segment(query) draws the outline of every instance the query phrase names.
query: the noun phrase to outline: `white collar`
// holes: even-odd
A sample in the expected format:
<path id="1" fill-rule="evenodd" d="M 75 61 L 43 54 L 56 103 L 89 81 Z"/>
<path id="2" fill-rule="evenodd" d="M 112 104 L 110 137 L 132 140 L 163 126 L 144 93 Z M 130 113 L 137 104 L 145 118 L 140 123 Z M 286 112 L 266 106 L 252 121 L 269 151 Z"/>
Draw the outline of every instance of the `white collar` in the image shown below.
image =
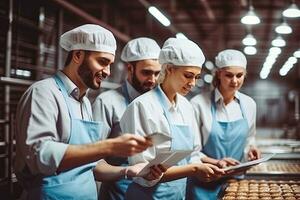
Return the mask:
<path id="1" fill-rule="evenodd" d="M 217 87 L 215 90 L 215 99 L 214 99 L 217 104 L 218 101 L 223 102 L 224 100 L 224 99 L 221 93 Z M 239 101 L 240 101 L 240 96 L 239 91 L 236 91 L 234 95 L 234 100 Z"/>
<path id="2" fill-rule="evenodd" d="M 168 110 L 172 110 L 170 109 L 177 110 L 178 108 L 178 99 L 179 97 L 177 93 L 176 94 L 175 98 L 175 102 L 176 103 L 172 104 L 162 89 L 160 85 L 158 85 L 158 89 L 160 90 L 163 95 L 162 95 L 165 100 L 166 103 L 167 101 Z"/>

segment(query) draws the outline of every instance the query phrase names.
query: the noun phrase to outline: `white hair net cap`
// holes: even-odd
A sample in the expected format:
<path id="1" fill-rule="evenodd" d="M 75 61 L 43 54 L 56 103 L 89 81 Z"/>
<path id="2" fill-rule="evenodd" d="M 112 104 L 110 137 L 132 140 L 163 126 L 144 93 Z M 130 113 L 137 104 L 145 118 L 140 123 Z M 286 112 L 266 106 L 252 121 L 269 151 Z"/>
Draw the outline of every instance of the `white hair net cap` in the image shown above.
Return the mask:
<path id="1" fill-rule="evenodd" d="M 247 61 L 245 55 L 241 52 L 237 50 L 231 49 L 227 49 L 218 53 L 218 54 L 215 59 L 216 66 L 219 68 L 228 67 L 242 67 L 246 69 Z"/>
<path id="2" fill-rule="evenodd" d="M 84 50 L 102 52 L 111 53 L 111 54 L 115 55 L 116 47 L 116 42 L 115 38 L 112 33 L 108 30 L 98 25 L 92 24 L 87 24 L 78 27 L 69 31 L 64 33 L 60 38 L 60 46 L 67 51 L 78 50 Z"/>
<path id="3" fill-rule="evenodd" d="M 142 37 L 131 40 L 125 46 L 122 51 L 121 58 L 124 62 L 129 62 L 142 60 L 151 59 L 158 59 L 159 53 L 161 49 L 160 48 L 156 41 L 150 38 L 145 37 Z"/>
<path id="4" fill-rule="evenodd" d="M 165 42 L 159 55 L 159 60 L 160 64 L 166 64 L 170 63 L 175 65 L 178 66 L 195 66 L 201 68 L 205 60 L 205 57 L 202 51 L 198 45 L 192 41 L 191 40 L 175 38 L 170 38 L 165 41 Z"/>

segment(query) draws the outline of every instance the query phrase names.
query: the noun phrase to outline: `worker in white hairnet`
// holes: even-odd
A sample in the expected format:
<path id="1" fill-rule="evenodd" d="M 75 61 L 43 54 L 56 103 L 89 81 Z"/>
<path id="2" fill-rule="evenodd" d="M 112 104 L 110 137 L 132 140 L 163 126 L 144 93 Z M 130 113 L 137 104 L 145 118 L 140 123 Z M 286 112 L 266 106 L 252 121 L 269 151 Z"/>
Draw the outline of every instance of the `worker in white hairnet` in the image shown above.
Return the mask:
<path id="1" fill-rule="evenodd" d="M 103 123 L 93 121 L 92 116 L 91 105 L 85 95 L 88 88 L 98 89 L 103 81 L 110 73 L 110 65 L 114 62 L 116 46 L 116 42 L 112 33 L 103 27 L 91 24 L 87 24 L 76 28 L 65 33 L 60 37 L 60 45 L 69 52 L 64 69 L 58 72 L 52 77 L 36 82 L 24 93 L 17 107 L 16 132 L 17 149 L 16 156 L 15 171 L 18 179 L 25 188 L 24 199 L 90 199 L 97 199 L 97 191 L 93 171 L 97 177 L 102 172 L 94 168 L 98 161 L 107 156 L 122 156 L 126 157 L 143 151 L 153 144 L 144 137 L 127 134 L 116 138 L 100 141 Z M 111 167 L 106 176 L 113 178 L 124 177 L 124 175 L 134 175 L 138 173 L 135 167 Z"/>
<path id="2" fill-rule="evenodd" d="M 120 135 L 121 133 L 119 122 L 129 103 L 138 96 L 150 90 L 155 87 L 158 75 L 161 69 L 161 66 L 158 61 L 160 49 L 159 45 L 153 39 L 145 37 L 141 37 L 129 41 L 122 50 L 121 59 L 126 63 L 128 71 L 127 80 L 123 83 L 121 87 L 101 93 L 95 100 L 92 105 L 93 115 L 95 120 L 103 121 L 105 127 L 102 133 L 103 139 L 108 138 L 114 138 Z M 128 186 L 132 181 L 128 179 L 122 179 L 116 182 L 102 182 L 100 192 L 99 199 L 104 200 L 123 200 Z M 127 158 L 113 157 L 108 157 L 104 159 L 110 164 L 120 166 L 127 166 L 128 164 Z"/>
<path id="3" fill-rule="evenodd" d="M 239 51 L 230 49 L 219 52 L 215 60 L 217 68 L 214 78 L 214 90 L 211 92 L 200 94 L 190 100 L 194 108 L 198 125 L 198 129 L 200 129 L 203 146 L 202 153 L 206 156 L 202 156 L 202 162 L 214 164 L 222 168 L 239 164 L 243 158 L 245 153 L 247 160 L 252 160 L 260 158 L 260 151 L 255 147 L 254 138 L 256 131 L 256 104 L 252 98 L 238 91 L 243 84 L 246 74 L 246 70 L 247 60 L 243 53 Z M 220 180 L 209 183 L 202 183 L 192 178 L 188 180 L 187 193 L 187 199 L 202 200 L 210 200 L 217 199 L 217 195 L 224 180 Z"/>
<path id="4" fill-rule="evenodd" d="M 202 51 L 197 44 L 189 40 L 173 38 L 169 38 L 164 44 L 159 56 L 159 61 L 162 65 L 162 70 L 159 76 L 158 81 L 159 85 L 152 90 L 136 98 L 128 107 L 121 119 L 120 125 L 123 132 L 129 131 L 140 136 L 146 136 L 152 133 L 159 132 L 171 137 L 167 141 L 149 148 L 142 153 L 129 157 L 129 164 L 146 163 L 155 158 L 155 156 L 161 152 L 172 150 L 191 150 L 200 148 L 199 134 L 196 122 L 194 118 L 192 106 L 184 96 L 190 91 L 195 84 L 196 80 L 200 78 L 200 74 L 203 63 L 205 59 Z M 186 181 L 186 176 L 196 176 L 201 179 L 206 180 L 207 177 L 215 177 L 224 172 L 217 167 L 209 164 L 202 164 L 200 161 L 200 155 L 199 151 L 194 151 L 191 155 L 178 163 L 177 166 L 170 167 L 163 176 L 156 180 L 148 181 L 141 177 L 133 177 L 134 182 L 129 185 L 126 194 L 126 199 L 170 199 L 174 200 L 181 199 L 185 199 Z"/>

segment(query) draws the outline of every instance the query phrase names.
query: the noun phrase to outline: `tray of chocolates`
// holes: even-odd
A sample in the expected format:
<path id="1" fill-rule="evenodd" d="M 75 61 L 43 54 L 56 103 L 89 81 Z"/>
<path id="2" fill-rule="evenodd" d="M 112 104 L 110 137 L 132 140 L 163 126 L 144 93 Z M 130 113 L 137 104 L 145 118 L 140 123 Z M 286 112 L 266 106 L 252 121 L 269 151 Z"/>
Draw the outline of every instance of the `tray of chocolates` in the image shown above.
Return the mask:
<path id="1" fill-rule="evenodd" d="M 291 175 L 300 176 L 300 160 L 270 160 L 266 162 L 265 162 L 251 168 L 247 171 L 247 175 Z"/>
<path id="2" fill-rule="evenodd" d="M 241 200 L 245 199 L 250 200 L 300 200 L 300 180 L 268 180 L 246 179 L 245 180 L 229 179 L 223 186 L 219 194 L 218 199 L 221 200 Z"/>

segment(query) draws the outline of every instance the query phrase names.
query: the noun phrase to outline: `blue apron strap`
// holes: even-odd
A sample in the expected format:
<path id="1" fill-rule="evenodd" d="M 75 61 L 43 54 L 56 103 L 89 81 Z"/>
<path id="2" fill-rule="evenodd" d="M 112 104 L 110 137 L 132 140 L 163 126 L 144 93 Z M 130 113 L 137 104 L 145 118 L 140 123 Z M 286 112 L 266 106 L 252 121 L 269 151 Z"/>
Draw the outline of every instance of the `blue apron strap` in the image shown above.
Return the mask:
<path id="1" fill-rule="evenodd" d="M 211 107 L 212 117 L 214 118 L 216 115 L 216 110 L 215 95 L 215 90 L 214 90 L 211 95 L 211 102 L 212 106 Z M 243 104 L 241 99 L 239 99 L 239 103 L 243 119 L 246 119 L 245 110 L 244 104 Z"/>
<path id="2" fill-rule="evenodd" d="M 247 119 L 245 112 L 245 108 L 242 100 L 241 99 L 240 97 L 239 101 L 240 107 L 242 114 L 243 118 L 246 119 Z"/>
<path id="3" fill-rule="evenodd" d="M 170 127 L 170 132 L 171 130 L 171 125 L 172 119 L 170 115 L 168 110 L 167 109 L 168 105 L 163 95 L 161 90 L 160 90 L 158 86 L 155 89 L 155 94 L 156 92 L 159 101 L 163 109 L 164 113 L 165 116 L 167 120 Z"/>
<path id="4" fill-rule="evenodd" d="M 126 106 L 128 106 L 131 102 L 129 94 L 126 83 L 125 81 L 122 85 L 122 91 L 124 95 L 125 99 Z"/>
<path id="5" fill-rule="evenodd" d="M 69 113 L 70 119 L 74 119 L 75 117 L 75 116 L 71 108 L 70 107 L 71 104 L 69 104 L 68 96 L 69 96 L 67 92 L 63 82 L 60 77 L 56 74 L 55 73 L 54 78 L 57 84 L 61 91 L 66 103 Z"/>
<path id="6" fill-rule="evenodd" d="M 215 90 L 213 90 L 211 94 L 211 108 L 212 118 L 215 119 L 216 115 L 216 110 L 215 95 Z"/>

